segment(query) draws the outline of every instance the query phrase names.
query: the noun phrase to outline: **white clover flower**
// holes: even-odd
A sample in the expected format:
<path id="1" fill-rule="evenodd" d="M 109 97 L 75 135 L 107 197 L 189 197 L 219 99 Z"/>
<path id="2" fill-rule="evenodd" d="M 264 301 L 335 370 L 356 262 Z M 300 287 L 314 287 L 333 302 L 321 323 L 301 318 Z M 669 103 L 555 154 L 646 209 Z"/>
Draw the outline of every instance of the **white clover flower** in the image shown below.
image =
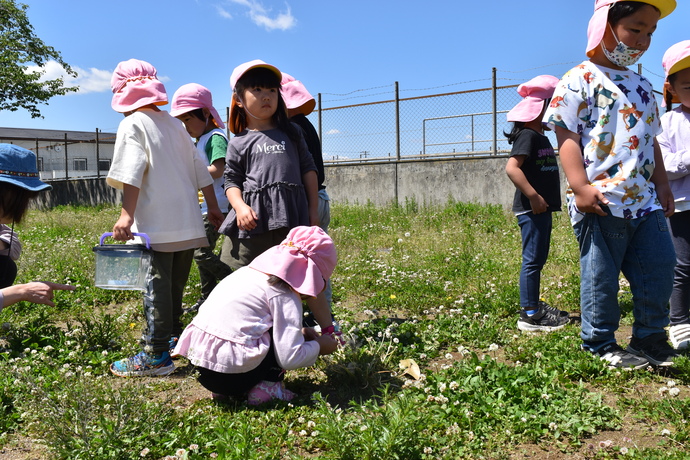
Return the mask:
<path id="1" fill-rule="evenodd" d="M 456 381 L 451 381 L 449 385 L 449 388 L 452 390 L 457 390 L 455 389 L 459 388 L 459 383 Z"/>
<path id="2" fill-rule="evenodd" d="M 659 388 L 658 392 L 661 396 L 669 390 L 666 386 L 662 386 L 664 387 Z"/>
<path id="3" fill-rule="evenodd" d="M 446 390 L 447 386 L 446 384 L 442 382 L 442 383 L 439 384 L 438 388 L 440 392 L 444 392 Z"/>
<path id="4" fill-rule="evenodd" d="M 310 421 L 307 422 L 307 427 L 308 427 L 312 428 L 316 426 L 316 423 L 315 422 L 310 420 Z"/>
<path id="5" fill-rule="evenodd" d="M 143 457 L 147 456 L 150 451 L 150 449 L 149 448 L 145 448 L 141 450 L 140 455 L 142 457 Z"/>
<path id="6" fill-rule="evenodd" d="M 408 238 L 411 236 L 410 232 L 407 232 L 403 235 Z"/>
<path id="7" fill-rule="evenodd" d="M 558 426 L 555 422 L 551 422 L 550 424 L 549 422 L 549 430 L 554 431 L 556 431 L 558 427 Z"/>
<path id="8" fill-rule="evenodd" d="M 667 436 L 671 434 L 671 433 L 668 429 L 664 429 L 661 431 L 661 435 L 663 436 Z"/>
<path id="9" fill-rule="evenodd" d="M 541 395 L 541 398 L 547 400 L 550 398 L 550 395 L 549 395 L 545 393 Z"/>
<path id="10" fill-rule="evenodd" d="M 445 358 L 451 360 L 449 359 L 453 359 L 453 355 L 450 353 L 446 353 L 445 356 Z"/>
<path id="11" fill-rule="evenodd" d="M 182 457 L 186 455 L 186 450 L 182 448 L 181 448 L 176 451 L 176 456 L 178 457 Z"/>
<path id="12" fill-rule="evenodd" d="M 306 430 L 301 430 L 299 433 L 300 436 L 306 436 L 308 434 Z"/>
<path id="13" fill-rule="evenodd" d="M 535 352 L 534 356 L 538 359 L 539 359 L 543 358 L 543 354 L 540 352 Z"/>
<path id="14" fill-rule="evenodd" d="M 424 453 L 427 454 L 431 454 L 433 451 L 434 450 L 430 447 L 425 447 L 424 449 Z"/>
<path id="15" fill-rule="evenodd" d="M 521 421 L 524 423 L 528 422 L 526 421 L 528 420 L 524 417 L 521 417 Z"/>
<path id="16" fill-rule="evenodd" d="M 483 370 L 482 366 L 476 366 L 475 371 L 477 372 L 481 372 Z"/>
<path id="17" fill-rule="evenodd" d="M 621 447 L 620 450 L 620 454 L 623 455 L 627 455 L 629 451 L 627 447 Z"/>
<path id="18" fill-rule="evenodd" d="M 669 389 L 669 395 L 675 397 L 679 395 L 680 391 L 680 389 L 676 387 Z"/>
<path id="19" fill-rule="evenodd" d="M 362 432 L 367 430 L 368 428 L 368 426 L 366 425 L 361 425 L 359 429 L 361 430 L 359 431 L 363 431 Z"/>
<path id="20" fill-rule="evenodd" d="M 489 351 L 491 352 L 495 351 L 499 349 L 499 346 L 497 344 L 493 343 L 489 346 Z"/>
<path id="21" fill-rule="evenodd" d="M 672 388 L 676 386 L 676 385 L 675 381 L 668 381 L 666 386 L 670 388 Z"/>
<path id="22" fill-rule="evenodd" d="M 608 448 L 612 446 L 613 445 L 613 441 L 609 440 L 604 440 L 606 441 L 600 441 L 599 443 L 599 447 L 602 448 Z"/>
<path id="23" fill-rule="evenodd" d="M 302 416 L 301 415 L 298 419 L 299 424 L 300 423 L 304 423 L 305 422 L 305 418 Z"/>
<path id="24" fill-rule="evenodd" d="M 402 244 L 404 240 L 401 238 L 400 238 L 396 241 L 400 244 L 401 242 Z"/>

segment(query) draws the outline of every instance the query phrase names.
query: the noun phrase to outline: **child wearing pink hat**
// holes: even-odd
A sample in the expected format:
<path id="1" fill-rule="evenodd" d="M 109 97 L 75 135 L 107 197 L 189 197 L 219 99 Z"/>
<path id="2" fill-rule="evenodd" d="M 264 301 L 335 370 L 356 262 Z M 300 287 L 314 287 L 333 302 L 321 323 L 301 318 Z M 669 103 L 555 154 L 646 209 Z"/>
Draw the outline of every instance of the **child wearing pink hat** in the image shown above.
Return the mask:
<path id="1" fill-rule="evenodd" d="M 566 195 L 567 207 L 580 250 L 581 280 L 581 328 L 582 348 L 615 368 L 644 368 L 649 365 L 670 366 L 677 355 L 669 343 L 665 329 L 668 324 L 668 302 L 671 292 L 675 256 L 665 217 L 674 212 L 673 197 L 655 136 L 661 132 L 657 106 L 650 82 L 627 67 L 634 64 L 649 46 L 658 21 L 675 10 L 676 0 L 645 0 L 639 1 L 597 0 L 588 30 L 587 60 L 569 71 L 558 84 L 544 118 L 557 135 L 561 164 L 569 185 Z M 622 272 L 629 282 L 633 297 L 633 317 L 632 338 L 626 350 L 618 345 L 615 335 L 622 313 L 618 303 L 619 277 Z"/>
<path id="2" fill-rule="evenodd" d="M 196 147 L 203 160 L 207 163 L 208 170 L 214 181 L 213 186 L 217 202 L 224 217 L 227 216 L 229 204 L 224 191 L 224 180 L 223 176 L 228 140 L 224 131 L 225 125 L 213 105 L 211 92 L 204 86 L 194 83 L 190 83 L 180 87 L 174 94 L 172 100 L 171 115 L 182 121 L 189 135 L 196 139 Z M 232 269 L 222 262 L 214 250 L 220 234 L 208 219 L 208 207 L 206 201 L 201 199 L 201 209 L 204 220 L 204 225 L 209 245 L 195 249 L 194 260 L 198 267 L 201 285 L 201 296 L 194 305 L 184 311 L 187 312 L 196 312 L 219 281 L 231 273 Z"/>
<path id="3" fill-rule="evenodd" d="M 676 350 L 687 350 L 690 344 L 690 88 L 690 39 L 672 45 L 663 56 L 663 66 L 666 76 L 664 87 L 666 105 L 669 110 L 661 117 L 662 133 L 656 137 L 661 149 L 672 192 L 675 199 L 675 213 L 668 218 L 677 262 L 674 273 L 673 289 L 670 299 L 670 321 L 669 336 L 671 343 Z M 679 103 L 678 107 L 670 111 L 672 103 Z"/>
<path id="4" fill-rule="evenodd" d="M 182 334 L 175 349 L 175 353 L 186 356 L 199 370 L 199 383 L 213 393 L 214 399 L 237 398 L 246 396 L 249 404 L 255 405 L 275 399 L 290 400 L 295 394 L 284 388 L 284 371 L 313 365 L 319 355 L 329 354 L 336 350 L 339 341 L 331 334 L 317 334 L 312 328 L 302 328 L 302 300 L 322 292 L 335 267 L 337 260 L 336 250 L 330 237 L 319 227 L 298 226 L 292 229 L 281 244 L 269 249 L 254 259 L 248 266 L 240 268 L 219 283 L 198 313 Z"/>
<path id="5" fill-rule="evenodd" d="M 564 327 L 569 322 L 568 313 L 555 308 L 540 300 L 540 279 L 541 271 L 548 257 L 552 227 L 552 213 L 561 210 L 560 180 L 558 164 L 552 145 L 544 133 L 542 118 L 559 78 L 548 75 L 540 75 L 518 86 L 518 92 L 523 98 L 507 115 L 507 121 L 514 123 L 512 131 L 506 134 L 509 144 L 513 145 L 506 167 L 506 173 L 516 188 L 512 209 L 517 218 L 522 238 L 522 262 L 519 280 L 521 312 L 517 325 L 521 331 L 553 331 Z"/>
<path id="6" fill-rule="evenodd" d="M 181 123 L 158 107 L 167 103 L 167 95 L 163 84 L 158 80 L 156 69 L 148 62 L 131 59 L 119 63 L 113 74 L 111 85 L 113 91 L 112 108 L 125 116 L 118 128 L 112 163 L 106 181 L 112 187 L 123 190 L 121 215 L 113 227 L 113 237 L 120 241 L 134 240 L 134 232 L 146 233 L 150 238 L 152 255 L 147 287 L 144 296 L 144 315 L 147 323 L 141 339 L 143 351 L 132 357 L 114 362 L 110 368 L 112 373 L 119 376 L 153 376 L 170 374 L 175 368 L 169 354 L 172 338 L 182 333 L 182 296 L 192 262 L 194 249 L 208 244 L 198 203 L 197 192 L 201 189 L 207 201 L 209 220 L 216 226 L 222 224 L 223 216 L 217 204 L 209 171 Z"/>
<path id="7" fill-rule="evenodd" d="M 232 208 L 220 230 L 226 236 L 221 253 L 221 260 L 234 269 L 247 265 L 257 256 L 282 241 L 291 228 L 302 225 L 319 225 L 317 170 L 300 128 L 289 121 L 286 106 L 280 91 L 282 75 L 277 68 L 260 60 L 254 60 L 237 66 L 232 72 L 230 81 L 233 91 L 228 125 L 235 136 L 230 139 L 226 158 L 225 179 L 225 191 Z M 323 328 L 331 325 L 330 318 L 323 318 Z"/>

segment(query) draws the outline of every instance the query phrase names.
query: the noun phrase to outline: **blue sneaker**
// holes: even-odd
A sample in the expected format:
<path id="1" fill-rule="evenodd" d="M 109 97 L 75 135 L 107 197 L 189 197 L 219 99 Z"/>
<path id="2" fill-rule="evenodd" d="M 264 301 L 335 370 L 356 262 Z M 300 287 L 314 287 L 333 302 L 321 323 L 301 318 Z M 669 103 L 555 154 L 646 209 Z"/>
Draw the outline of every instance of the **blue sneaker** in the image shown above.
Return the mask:
<path id="1" fill-rule="evenodd" d="M 169 353 L 172 357 L 175 348 L 179 339 L 179 337 L 175 336 L 171 336 L 169 343 Z"/>
<path id="2" fill-rule="evenodd" d="M 152 353 L 142 352 L 132 357 L 117 361 L 111 364 L 110 370 L 114 374 L 121 377 L 160 376 L 165 376 L 171 373 L 175 370 L 175 366 L 168 352 Z"/>

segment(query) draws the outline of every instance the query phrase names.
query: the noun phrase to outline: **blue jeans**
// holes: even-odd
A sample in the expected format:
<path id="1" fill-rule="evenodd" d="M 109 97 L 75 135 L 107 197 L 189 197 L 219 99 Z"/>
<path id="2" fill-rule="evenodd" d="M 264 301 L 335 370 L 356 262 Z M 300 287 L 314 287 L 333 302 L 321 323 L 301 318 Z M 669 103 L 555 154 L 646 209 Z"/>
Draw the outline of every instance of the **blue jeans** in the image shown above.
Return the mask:
<path id="1" fill-rule="evenodd" d="M 674 214 L 668 218 L 672 240 L 676 253 L 677 262 L 674 273 L 674 279 L 673 290 L 670 299 L 670 324 L 673 325 L 690 323 L 690 314 L 689 310 L 690 306 L 690 211 L 683 211 Z"/>
<path id="2" fill-rule="evenodd" d="M 618 301 L 619 275 L 622 272 L 630 284 L 633 300 L 633 310 L 634 320 L 632 332 L 634 337 L 643 338 L 655 333 L 663 332 L 669 321 L 668 303 L 673 283 L 673 272 L 676 260 L 666 220 L 661 209 L 639 218 L 627 219 L 589 213 L 573 227 L 580 249 L 581 279 L 581 336 L 585 347 L 595 351 L 603 346 L 616 341 L 614 333 L 618 328 L 621 314 Z"/>
<path id="3" fill-rule="evenodd" d="M 547 212 L 536 214 L 531 212 L 516 216 L 521 231 L 522 241 L 522 263 L 519 281 L 520 297 L 520 304 L 523 309 L 537 310 L 540 296 L 540 279 L 541 271 L 548 258 L 552 228 L 552 212 Z"/>

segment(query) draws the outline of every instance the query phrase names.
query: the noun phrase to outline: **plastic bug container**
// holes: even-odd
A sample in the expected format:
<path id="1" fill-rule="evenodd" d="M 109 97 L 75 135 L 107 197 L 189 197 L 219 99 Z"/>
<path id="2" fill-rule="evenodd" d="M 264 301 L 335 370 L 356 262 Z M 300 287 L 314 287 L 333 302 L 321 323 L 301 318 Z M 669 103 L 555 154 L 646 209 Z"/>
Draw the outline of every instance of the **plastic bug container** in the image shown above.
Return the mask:
<path id="1" fill-rule="evenodd" d="M 147 244 L 102 244 L 106 238 L 114 234 L 106 231 L 100 238 L 100 245 L 93 248 L 96 259 L 95 286 L 103 289 L 120 290 L 146 290 L 146 278 L 150 267 L 151 257 L 150 238 L 144 233 L 133 233 L 133 235 L 143 237 Z"/>

